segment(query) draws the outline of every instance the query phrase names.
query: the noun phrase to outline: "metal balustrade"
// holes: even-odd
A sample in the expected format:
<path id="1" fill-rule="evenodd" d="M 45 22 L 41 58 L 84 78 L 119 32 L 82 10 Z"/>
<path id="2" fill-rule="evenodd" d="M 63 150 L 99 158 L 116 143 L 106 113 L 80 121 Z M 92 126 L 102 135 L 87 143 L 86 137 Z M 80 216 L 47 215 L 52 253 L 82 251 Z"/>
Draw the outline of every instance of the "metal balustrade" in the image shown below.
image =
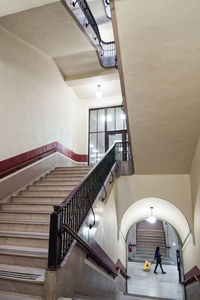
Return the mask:
<path id="1" fill-rule="evenodd" d="M 110 149 L 106 153 L 102 159 L 90 172 L 82 181 L 67 197 L 60 205 L 54 207 L 54 211 L 51 215 L 50 226 L 49 249 L 48 268 L 52 270 L 57 270 L 73 242 L 73 238 L 71 234 L 63 228 L 66 223 L 76 234 L 78 232 L 89 213 L 92 208 L 93 204 L 99 193 L 104 185 L 106 179 L 111 171 L 114 164 L 120 161 L 127 161 L 131 159 L 128 142 L 118 142 Z"/>
<path id="2" fill-rule="evenodd" d="M 102 65 L 105 68 L 117 67 L 117 60 L 115 43 L 114 41 L 108 42 L 104 42 L 101 37 L 98 27 L 98 26 L 92 13 L 88 5 L 86 0 L 63 0 L 62 2 L 66 5 L 73 15 L 77 20 L 87 34 L 94 45 L 96 47 L 99 58 Z M 109 4 L 110 3 L 106 0 L 106 8 Z"/>

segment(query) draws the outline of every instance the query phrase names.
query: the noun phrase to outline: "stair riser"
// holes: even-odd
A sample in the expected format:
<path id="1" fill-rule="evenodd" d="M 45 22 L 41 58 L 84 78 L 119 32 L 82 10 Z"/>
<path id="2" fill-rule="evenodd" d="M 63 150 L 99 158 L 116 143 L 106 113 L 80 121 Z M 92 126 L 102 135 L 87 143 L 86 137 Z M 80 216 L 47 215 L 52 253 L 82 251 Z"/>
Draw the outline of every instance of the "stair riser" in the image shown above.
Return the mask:
<path id="1" fill-rule="evenodd" d="M 65 197 L 58 197 L 60 198 L 53 197 L 55 198 L 47 197 L 48 198 L 42 197 L 44 198 L 40 197 L 13 197 L 11 200 L 12 203 L 26 203 L 24 204 L 32 203 L 39 204 L 44 203 L 42 204 L 49 203 L 47 204 L 52 203 L 52 205 L 57 205 L 61 203 L 65 200 Z"/>
<path id="2" fill-rule="evenodd" d="M 45 220 L 49 221 L 50 219 L 50 214 L 38 214 L 22 213 L 0 213 L 0 220 L 9 220 L 7 219 L 14 220 Z"/>
<path id="3" fill-rule="evenodd" d="M 53 180 L 49 180 L 51 179 L 47 180 L 47 179 L 42 181 L 37 182 L 33 183 L 37 186 L 50 186 L 50 185 L 54 186 L 65 185 L 66 187 L 73 186 L 75 187 L 79 182 L 80 181 L 72 181 L 74 182 L 68 181 L 63 181 L 57 180 L 59 181 Z"/>
<path id="4" fill-rule="evenodd" d="M 43 296 L 43 284 L 40 284 L 36 282 L 28 282 L 24 280 L 20 280 L 9 278 L 4 278 L 0 277 L 0 290 L 4 291 L 8 291 L 14 293 L 19 293 L 23 294 L 39 296 Z"/>
<path id="5" fill-rule="evenodd" d="M 59 181 L 66 180 L 70 180 L 79 181 L 84 177 L 81 175 L 64 175 L 60 174 L 62 175 L 56 174 L 49 174 L 44 177 L 49 180 L 51 177 L 54 181 L 56 177 L 57 178 L 59 179 Z"/>
<path id="6" fill-rule="evenodd" d="M 41 239 L 32 238 L 34 239 L 29 238 L 13 237 L 4 237 L 0 236 L 0 243 L 1 245 L 18 246 L 26 247 L 43 248 L 48 248 L 48 240 L 44 239 L 45 240 Z"/>
<path id="7" fill-rule="evenodd" d="M 158 246 L 161 247 L 166 247 L 166 243 L 164 242 L 162 241 L 164 240 L 152 241 L 148 241 L 142 242 L 144 241 L 138 241 L 137 239 L 137 246 L 141 246 L 142 245 L 152 247 L 154 248 Z"/>
<path id="8" fill-rule="evenodd" d="M 86 170 L 90 171 L 92 168 L 92 167 L 85 165 L 86 166 L 82 165 L 84 166 L 79 166 L 65 167 L 56 167 L 55 170 Z"/>
<path id="9" fill-rule="evenodd" d="M 37 197 L 43 197 L 41 196 L 50 197 L 65 197 L 72 191 L 70 190 L 68 191 L 24 191 L 20 192 L 19 196 Z"/>
<path id="10" fill-rule="evenodd" d="M 33 185 L 27 188 L 29 189 L 27 190 L 32 191 L 44 191 L 48 190 L 53 191 L 59 191 L 72 190 L 76 187 L 72 185 L 62 185 L 64 186 L 55 185 L 57 186 L 53 185 L 49 186 L 41 185 L 42 186 L 37 185 Z"/>
<path id="11" fill-rule="evenodd" d="M 12 255 L 2 254 L 0 254 L 0 264 L 4 264 L 13 265 L 30 267 L 39 268 L 46 268 L 47 266 L 47 258 L 40 258 L 23 256 L 15 255 L 17 256 Z"/>
<path id="12" fill-rule="evenodd" d="M 1 231 L 9 231 L 30 232 L 34 232 L 49 233 L 49 225 L 41 225 L 23 224 L 7 224 L 9 223 L 3 224 L 1 222 L 0 227 Z"/>
<path id="13" fill-rule="evenodd" d="M 89 171 L 84 171 L 68 170 L 62 170 L 64 171 L 60 170 L 55 170 L 51 172 L 46 175 L 53 174 L 55 174 L 64 175 L 62 174 L 67 175 L 79 175 L 84 176 L 89 173 L 87 172 Z"/>
<path id="14" fill-rule="evenodd" d="M 11 210 L 20 211 L 36 211 L 40 212 L 44 211 L 46 212 L 48 211 L 49 213 L 53 212 L 54 208 L 53 210 L 53 205 L 51 206 L 46 205 L 40 206 L 41 205 L 21 204 L 23 205 L 15 204 L 17 205 L 13 204 L 7 205 L 8 204 L 3 204 L 2 206 L 2 210 L 13 211 Z"/>

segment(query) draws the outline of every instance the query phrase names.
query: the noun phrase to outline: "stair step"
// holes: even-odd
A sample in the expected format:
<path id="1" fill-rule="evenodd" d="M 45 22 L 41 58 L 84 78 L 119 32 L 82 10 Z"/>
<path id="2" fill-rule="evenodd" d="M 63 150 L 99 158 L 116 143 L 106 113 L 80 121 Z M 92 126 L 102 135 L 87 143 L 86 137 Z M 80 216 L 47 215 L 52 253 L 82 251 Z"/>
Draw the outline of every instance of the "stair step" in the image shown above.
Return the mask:
<path id="1" fill-rule="evenodd" d="M 0 221 L 3 220 L 11 219 L 12 220 L 44 220 L 49 221 L 50 219 L 50 213 L 48 212 L 43 211 L 43 212 L 28 211 L 24 212 L 18 211 L 9 211 L 3 210 L 5 211 L 0 211 Z"/>
<path id="2" fill-rule="evenodd" d="M 76 170 L 72 169 L 68 170 L 68 169 L 63 170 L 59 169 L 58 170 L 56 169 L 54 170 L 53 170 L 49 173 L 47 174 L 60 174 L 75 175 L 73 174 L 83 175 L 88 174 L 89 171 L 87 170 Z"/>
<path id="3" fill-rule="evenodd" d="M 67 170 L 70 169 L 68 170 L 72 169 L 74 170 L 78 169 L 76 170 L 80 169 L 91 170 L 93 167 L 85 165 L 80 165 L 82 166 L 73 166 L 69 167 L 71 166 L 67 167 L 69 166 L 65 167 L 56 167 L 55 170 Z"/>
<path id="4" fill-rule="evenodd" d="M 47 203 L 51 203 L 53 205 L 57 205 L 61 203 L 65 200 L 66 197 L 44 197 L 46 196 L 41 197 L 37 197 L 19 196 L 15 196 L 11 198 L 11 202 L 14 203 L 24 203 L 28 204 L 29 202 L 32 203 L 39 204 L 43 203 L 43 204 Z"/>
<path id="5" fill-rule="evenodd" d="M 44 181 L 36 181 L 34 184 L 37 186 L 55 186 L 55 187 L 59 186 L 63 186 L 70 187 L 68 186 L 72 187 L 70 186 L 74 187 L 80 182 L 78 181 L 53 181 L 48 180 Z"/>
<path id="6" fill-rule="evenodd" d="M 0 231 L 0 245 L 8 245 L 26 247 L 37 247 L 42 248 L 40 247 L 47 248 L 48 248 L 49 238 L 49 234 L 45 233 L 27 232 L 18 232 L 10 231 L 8 232 Z"/>
<path id="7" fill-rule="evenodd" d="M 72 190 L 74 189 L 76 185 L 32 185 L 28 187 L 28 191 L 48 191 L 46 190 L 55 191 L 59 191 Z"/>
<path id="8" fill-rule="evenodd" d="M 34 232 L 49 233 L 49 221 L 39 221 L 21 220 L 20 221 L 14 220 L 0 220 L 0 227 L 1 231 L 10 231 L 29 232 Z"/>
<path id="9" fill-rule="evenodd" d="M 60 174 L 49 174 L 44 177 L 44 178 L 48 180 L 51 179 L 55 180 L 58 179 L 62 181 L 65 180 L 69 180 L 67 181 L 72 180 L 80 181 L 84 178 L 83 177 L 82 175 L 66 175 L 62 174 L 64 175 Z"/>
<path id="10" fill-rule="evenodd" d="M 46 268 L 47 266 L 48 250 L 47 248 L 34 248 L 5 245 L 0 245 L 0 264 L 9 264 L 14 265 L 31 267 L 40 268 Z"/>
<path id="11" fill-rule="evenodd" d="M 20 292 L 23 294 L 38 296 L 42 297 L 43 295 L 43 290 L 44 278 L 45 270 L 37 268 L 25 267 L 21 267 L 13 265 L 9 265 L 1 264 L 0 267 L 0 290 L 3 291 L 8 291 L 14 293 Z"/>
<path id="12" fill-rule="evenodd" d="M 45 203 L 41 204 L 31 203 L 25 204 L 27 203 L 5 203 L 7 204 L 2 204 L 2 211 L 6 210 L 9 211 L 15 210 L 16 211 L 28 211 L 32 210 L 34 211 L 38 211 L 42 212 L 44 209 L 44 211 L 48 211 L 49 213 L 53 212 L 54 209 L 52 204 Z"/>
<path id="13" fill-rule="evenodd" d="M 38 297 L 25 294 L 13 293 L 2 291 L 0 293 L 0 299 L 3 300 L 42 300 L 43 298 L 38 296 Z"/>
<path id="14" fill-rule="evenodd" d="M 46 196 L 47 197 L 55 197 L 59 196 L 61 197 L 65 197 L 72 191 L 71 189 L 67 190 L 67 189 L 64 191 L 50 191 L 46 190 L 40 191 L 30 191 L 24 190 L 26 191 L 21 191 L 19 194 L 19 196 L 23 196 L 38 197 Z"/>

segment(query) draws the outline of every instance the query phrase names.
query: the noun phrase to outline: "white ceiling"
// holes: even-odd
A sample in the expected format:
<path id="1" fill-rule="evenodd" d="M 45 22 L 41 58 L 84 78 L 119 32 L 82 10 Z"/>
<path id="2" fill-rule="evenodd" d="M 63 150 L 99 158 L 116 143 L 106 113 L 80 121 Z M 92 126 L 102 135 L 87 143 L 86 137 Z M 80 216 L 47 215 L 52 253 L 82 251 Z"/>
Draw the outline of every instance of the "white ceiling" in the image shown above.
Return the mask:
<path id="1" fill-rule="evenodd" d="M 71 79 L 91 76 L 92 75 L 100 74 L 105 71 L 101 66 L 95 49 L 84 32 L 80 28 L 74 20 L 64 5 L 59 1 L 41 1 L 23 0 L 18 1 L 13 0 L 13 1 L 8 2 L 7 9 L 4 13 L 11 11 L 13 12 L 23 10 L 23 11 L 13 14 L 5 16 L 0 18 L 0 25 L 4 27 L 25 41 L 53 58 L 66 79 Z M 101 24 L 101 31 L 107 39 L 111 36 L 110 28 L 106 22 L 105 26 Z M 93 6 L 96 1 L 92 1 L 88 2 Z M 103 12 L 101 7 L 101 14 L 106 14 Z M 35 7 L 42 4 L 44 6 Z M 0 2 L 0 7 L 1 9 L 2 2 Z M 25 4 L 29 3 L 29 6 Z"/>
<path id="2" fill-rule="evenodd" d="M 114 70 L 113 73 L 106 74 L 99 76 L 94 76 L 77 80 L 71 80 L 67 81 L 67 86 L 72 87 L 78 97 L 82 99 L 89 100 L 93 100 L 96 98 L 97 86 L 99 84 L 101 85 L 102 97 L 102 99 L 99 99 L 99 102 L 104 102 L 104 98 L 110 98 L 115 96 L 119 96 L 120 98 L 119 102 L 116 104 L 121 104 L 122 100 L 120 96 L 121 96 L 121 90 L 118 71 Z"/>
<path id="3" fill-rule="evenodd" d="M 165 221 L 170 224 L 175 228 L 179 235 L 182 241 L 183 242 L 190 231 L 190 228 L 186 218 L 180 210 L 176 206 L 165 200 L 157 198 L 145 198 L 137 201 L 128 208 L 124 214 L 121 223 L 121 230 L 124 237 L 126 237 L 127 234 L 132 225 L 137 222 L 150 216 L 150 207 L 153 207 L 153 216 L 157 218 Z"/>
<path id="4" fill-rule="evenodd" d="M 58 0 L 1 0 L 0 3 L 0 17 L 16 13 L 22 11 L 30 9 L 36 7 L 45 5 L 51 3 L 60 1 Z"/>
<path id="5" fill-rule="evenodd" d="M 200 26 L 200 0 L 156 0 L 152 1 L 142 0 L 115 0 L 118 27 L 126 95 L 131 133 L 133 153 L 136 173 L 162 173 L 188 173 L 189 171 L 200 131 L 200 36 L 199 32 Z"/>

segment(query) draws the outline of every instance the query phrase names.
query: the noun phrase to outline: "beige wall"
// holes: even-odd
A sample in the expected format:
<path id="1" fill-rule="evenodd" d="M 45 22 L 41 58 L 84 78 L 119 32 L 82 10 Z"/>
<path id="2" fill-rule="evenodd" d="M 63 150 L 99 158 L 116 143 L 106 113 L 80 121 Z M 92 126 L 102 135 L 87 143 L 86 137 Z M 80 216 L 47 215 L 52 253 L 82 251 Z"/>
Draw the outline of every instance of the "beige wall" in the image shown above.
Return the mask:
<path id="1" fill-rule="evenodd" d="M 0 160 L 2 160 L 52 142 L 57 141 L 75 152 L 82 154 L 87 153 L 87 120 L 83 112 L 84 104 L 66 84 L 52 59 L 1 27 L 0 28 L 0 38 L 1 42 L 0 53 L 0 89 L 1 93 L 0 102 L 0 139 L 1 143 Z"/>
<path id="2" fill-rule="evenodd" d="M 150 213 L 149 206 L 154 206 L 155 212 L 155 216 L 168 222 L 176 228 L 181 238 L 182 243 L 184 243 L 183 251 L 184 271 L 186 272 L 193 267 L 196 262 L 196 258 L 190 254 L 194 250 L 193 241 L 193 235 L 188 233 L 193 231 L 193 221 L 190 184 L 190 175 L 133 175 L 131 176 L 123 176 L 118 178 L 107 202 L 104 213 L 96 232 L 95 238 L 97 241 L 111 258 L 116 262 L 119 257 L 125 266 L 126 264 L 126 249 L 125 242 L 126 238 L 127 226 L 131 227 L 133 223 L 138 221 L 139 215 L 141 215 L 141 218 L 147 217 Z M 132 215 L 126 215 L 130 209 Z M 142 205 L 138 205 L 140 201 Z M 186 243 L 185 240 L 188 235 Z M 132 212 L 131 207 L 133 207 Z"/>
<path id="3" fill-rule="evenodd" d="M 192 200 L 194 219 L 194 237 L 195 245 L 190 247 L 189 260 L 193 265 L 196 264 L 200 269 L 200 139 L 197 145 L 195 154 L 193 160 L 190 172 L 191 188 Z"/>
<path id="4" fill-rule="evenodd" d="M 118 258 L 120 259 L 122 263 L 126 266 L 126 245 L 121 235 L 118 240 L 118 219 L 117 215 L 116 194 L 116 188 L 117 182 L 115 182 L 115 184 L 107 201 L 105 208 L 104 213 L 101 219 L 100 223 L 98 227 L 95 235 L 95 239 L 115 263 L 117 262 Z"/>

